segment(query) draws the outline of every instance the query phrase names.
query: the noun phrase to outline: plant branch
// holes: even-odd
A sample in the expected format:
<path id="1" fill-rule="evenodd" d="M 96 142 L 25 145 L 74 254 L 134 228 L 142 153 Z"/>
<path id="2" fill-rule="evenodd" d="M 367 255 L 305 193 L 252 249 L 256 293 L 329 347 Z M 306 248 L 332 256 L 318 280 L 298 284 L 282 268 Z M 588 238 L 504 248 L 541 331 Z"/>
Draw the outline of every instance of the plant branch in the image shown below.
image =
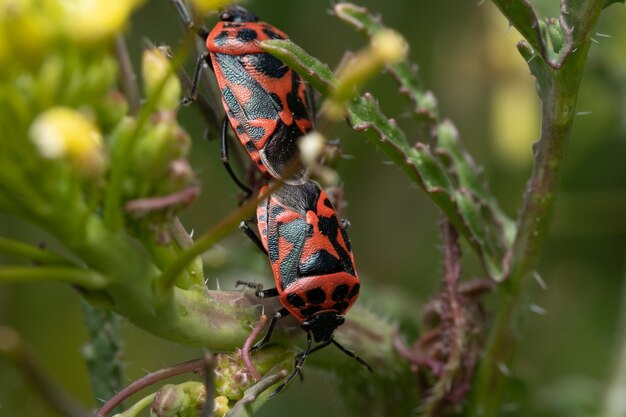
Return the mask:
<path id="1" fill-rule="evenodd" d="M 131 115 L 135 115 L 138 113 L 140 106 L 140 96 L 137 84 L 137 78 L 135 74 L 124 37 L 120 34 L 115 37 L 115 53 L 119 68 L 121 88 L 128 102 Z"/>
<path id="2" fill-rule="evenodd" d="M 107 281 L 106 277 L 98 273 L 91 270 L 68 267 L 58 267 L 54 266 L 48 267 L 38 267 L 8 267 L 0 268 L 0 281 L 18 281 L 22 282 L 35 281 L 63 281 L 89 289 L 97 289 L 102 288 L 106 285 Z"/>
<path id="3" fill-rule="evenodd" d="M 571 9 L 565 1 L 561 10 L 567 14 L 570 26 L 581 28 L 576 33 L 577 48 L 565 58 L 563 67 L 558 71 L 539 60 L 529 60 L 533 52 L 526 43 L 520 43 L 519 48 L 537 79 L 539 93 L 542 100 L 542 121 L 541 138 L 534 146 L 535 163 L 526 191 L 519 219 L 516 237 L 505 266 L 507 279 L 498 288 L 499 301 L 487 347 L 479 367 L 474 386 L 474 396 L 471 407 L 472 415 L 489 417 L 498 414 L 498 409 L 508 376 L 501 371 L 504 367 L 510 370 L 518 342 L 520 322 L 524 314 L 523 302 L 526 284 L 535 267 L 548 234 L 560 174 L 571 129 L 576 112 L 576 101 L 590 43 L 590 32 L 597 22 L 602 6 L 601 1 L 579 1 L 576 8 Z"/>
<path id="4" fill-rule="evenodd" d="M 83 355 L 86 362 L 93 391 L 93 395 L 97 400 L 103 398 L 112 398 L 123 386 L 122 343 L 119 336 L 119 318 L 116 313 L 95 308 L 83 300 L 81 304 L 85 323 L 91 340 L 83 348 Z M 115 411 L 122 412 L 121 404 Z"/>
<path id="5" fill-rule="evenodd" d="M 25 243 L 6 238 L 0 237 L 0 253 L 3 253 L 23 258 L 30 261 L 47 265 L 61 265 L 66 266 L 73 265 L 73 263 L 67 259 L 46 249 Z"/>
<path id="6" fill-rule="evenodd" d="M 151 385 L 168 378 L 190 372 L 198 373 L 202 371 L 206 364 L 205 358 L 201 358 L 174 365 L 148 374 L 132 383 L 123 389 L 110 399 L 94 414 L 94 417 L 104 417 L 113 410 L 116 406 L 124 401 L 130 396 Z"/>

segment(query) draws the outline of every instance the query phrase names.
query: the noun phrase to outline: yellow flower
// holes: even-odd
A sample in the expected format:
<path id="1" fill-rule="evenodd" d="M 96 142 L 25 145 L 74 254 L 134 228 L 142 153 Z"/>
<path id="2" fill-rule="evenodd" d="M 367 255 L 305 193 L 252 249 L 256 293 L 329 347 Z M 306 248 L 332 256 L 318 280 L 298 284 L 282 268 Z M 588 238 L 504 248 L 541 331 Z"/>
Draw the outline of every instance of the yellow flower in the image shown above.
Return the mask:
<path id="1" fill-rule="evenodd" d="M 66 159 L 71 162 L 73 166 L 84 174 L 97 175 L 103 171 L 105 164 L 102 136 L 97 126 L 82 114 L 73 109 L 64 107 L 54 107 L 39 115 L 32 124 L 29 131 L 30 138 L 35 145 L 41 156 L 48 159 Z"/>
<path id="2" fill-rule="evenodd" d="M 88 44 L 96 43 L 110 39 L 113 36 L 123 30 L 124 26 L 133 10 L 142 1 L 134 0 L 61 0 L 61 4 L 63 8 L 64 14 L 65 31 L 70 38 L 79 43 Z"/>

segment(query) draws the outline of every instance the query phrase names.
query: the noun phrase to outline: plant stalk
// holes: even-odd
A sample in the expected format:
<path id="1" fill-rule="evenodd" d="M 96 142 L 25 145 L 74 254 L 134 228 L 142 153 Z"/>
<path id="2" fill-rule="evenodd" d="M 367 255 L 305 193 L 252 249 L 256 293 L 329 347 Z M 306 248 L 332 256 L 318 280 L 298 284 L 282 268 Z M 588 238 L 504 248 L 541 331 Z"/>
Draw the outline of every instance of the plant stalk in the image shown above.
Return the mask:
<path id="1" fill-rule="evenodd" d="M 584 27 L 585 31 L 576 33 L 577 47 L 565 60 L 563 67 L 557 71 L 537 57 L 530 66 L 537 79 L 542 105 L 542 123 L 541 138 L 533 147 L 535 163 L 526 191 L 513 246 L 505 259 L 506 280 L 498 287 L 498 304 L 487 346 L 480 364 L 474 384 L 470 416 L 497 416 L 507 382 L 519 340 L 522 319 L 525 315 L 525 290 L 539 259 L 549 231 L 559 179 L 572 126 L 576 113 L 576 103 L 580 84 L 590 45 L 590 33 L 598 19 L 603 3 L 590 1 L 577 4 L 571 14 L 586 21 L 578 27 Z"/>

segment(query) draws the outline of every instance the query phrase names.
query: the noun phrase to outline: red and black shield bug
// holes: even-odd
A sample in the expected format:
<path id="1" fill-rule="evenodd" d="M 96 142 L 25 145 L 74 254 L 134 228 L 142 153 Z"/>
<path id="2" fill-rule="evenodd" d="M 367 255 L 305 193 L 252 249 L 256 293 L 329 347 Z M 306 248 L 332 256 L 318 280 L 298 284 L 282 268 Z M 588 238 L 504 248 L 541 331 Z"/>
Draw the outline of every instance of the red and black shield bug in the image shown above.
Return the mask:
<path id="1" fill-rule="evenodd" d="M 256 295 L 262 298 L 278 296 L 283 307 L 273 316 L 266 334 L 252 349 L 258 349 L 268 342 L 278 319 L 291 314 L 299 320 L 307 335 L 307 348 L 296 357 L 295 368 L 273 394 L 280 392 L 302 368 L 307 355 L 332 343 L 372 372 L 370 365 L 333 339 L 335 329 L 344 323 L 344 315 L 357 299 L 360 287 L 349 240 L 346 232 L 347 222 L 339 222 L 334 209 L 325 192 L 313 180 L 297 185 L 286 184 L 259 203 L 257 210 L 257 221 L 260 238 L 243 222 L 241 226 L 245 233 L 268 255 L 275 280 L 276 288 L 265 290 L 257 284 L 239 281 L 238 285 L 246 285 L 257 289 Z M 264 186 L 260 193 L 268 194 L 268 186 Z M 312 341 L 320 344 L 312 348 Z"/>
<path id="2" fill-rule="evenodd" d="M 272 39 L 288 39 L 286 34 L 265 22 L 258 22 L 255 15 L 239 6 L 231 6 L 219 14 L 220 20 L 210 32 L 203 30 L 197 32 L 205 40 L 207 51 L 199 59 L 192 85 L 191 98 L 195 95 L 198 81 L 203 65 L 208 62 L 213 70 L 220 90 L 226 115 L 222 127 L 222 159 L 233 180 L 249 195 L 252 191 L 235 176 L 228 162 L 227 131 L 229 122 L 238 139 L 252 160 L 266 177 L 303 182 L 307 171 L 299 164 L 297 139 L 313 129 L 314 105 L 310 88 L 301 76 L 272 55 L 265 52 L 259 47 L 259 42 Z M 179 11 L 186 23 L 191 26 L 191 21 L 180 0 L 176 0 Z M 284 178 L 283 173 L 289 171 L 289 178 Z"/>

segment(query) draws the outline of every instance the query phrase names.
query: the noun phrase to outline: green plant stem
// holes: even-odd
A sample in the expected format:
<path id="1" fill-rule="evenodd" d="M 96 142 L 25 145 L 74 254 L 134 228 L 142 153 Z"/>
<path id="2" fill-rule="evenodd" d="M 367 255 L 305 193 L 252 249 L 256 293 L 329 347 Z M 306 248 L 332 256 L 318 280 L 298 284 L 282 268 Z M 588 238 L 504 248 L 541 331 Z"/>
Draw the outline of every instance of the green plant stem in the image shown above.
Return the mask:
<path id="1" fill-rule="evenodd" d="M 196 258 L 215 244 L 229 233 L 244 219 L 253 213 L 258 203 L 258 198 L 252 198 L 236 210 L 232 212 L 204 234 L 190 246 L 185 249 L 163 272 L 156 282 L 156 287 L 158 291 L 166 291 L 173 286 L 179 276 Z"/>
<path id="2" fill-rule="evenodd" d="M 135 417 L 146 408 L 150 406 L 156 397 L 156 393 L 152 393 L 143 398 L 134 404 L 130 408 L 123 412 L 115 415 L 112 417 Z"/>
<path id="3" fill-rule="evenodd" d="M 21 282 L 36 281 L 65 281 L 83 287 L 90 289 L 97 289 L 103 287 L 105 283 L 105 279 L 102 275 L 90 270 L 68 267 L 6 267 L 0 269 L 0 281 L 17 281 Z"/>
<path id="4" fill-rule="evenodd" d="M 112 397 L 123 388 L 122 344 L 119 335 L 119 317 L 112 311 L 97 309 L 82 300 L 81 305 L 90 340 L 83 348 L 83 353 L 89 372 L 94 398 L 99 399 Z M 124 410 L 121 404 L 112 411 L 120 412 Z"/>
<path id="5" fill-rule="evenodd" d="M 1 237 L 0 238 L 0 253 L 3 253 L 23 258 L 30 261 L 48 265 L 73 265 L 70 261 L 61 256 L 42 248 L 21 242 Z"/>
<path id="6" fill-rule="evenodd" d="M 579 1 L 574 9 L 568 9 L 568 14 L 573 20 L 570 24 L 575 27 L 576 49 L 566 57 L 563 67 L 559 70 L 555 70 L 538 58 L 529 63 L 538 83 L 542 105 L 542 127 L 540 140 L 534 145 L 535 163 L 526 191 L 513 246 L 506 259 L 508 269 L 507 278 L 498 288 L 498 304 L 486 349 L 480 363 L 473 389 L 473 396 L 470 415 L 491 417 L 498 414 L 508 375 L 505 369 L 511 369 L 519 338 L 520 324 L 526 312 L 524 301 L 526 285 L 536 266 L 542 249 L 548 235 L 560 173 L 571 129 L 576 113 L 576 104 L 580 83 L 590 44 L 590 33 L 598 18 L 603 2 Z M 523 53 L 529 49 L 523 45 L 519 45 Z"/>

